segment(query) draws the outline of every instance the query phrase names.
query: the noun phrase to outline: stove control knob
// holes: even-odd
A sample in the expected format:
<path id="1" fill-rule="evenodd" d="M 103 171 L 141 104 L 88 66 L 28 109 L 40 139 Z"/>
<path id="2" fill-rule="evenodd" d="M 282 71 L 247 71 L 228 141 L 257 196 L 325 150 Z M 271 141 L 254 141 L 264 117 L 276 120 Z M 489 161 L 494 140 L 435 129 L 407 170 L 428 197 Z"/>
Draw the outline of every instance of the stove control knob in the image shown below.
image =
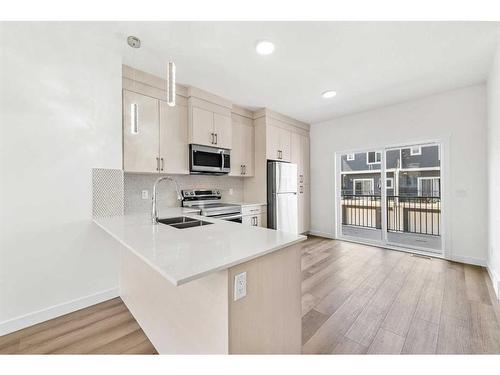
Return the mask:
<path id="1" fill-rule="evenodd" d="M 219 194 L 220 196 L 220 191 L 219 190 L 216 192 L 218 196 Z"/>

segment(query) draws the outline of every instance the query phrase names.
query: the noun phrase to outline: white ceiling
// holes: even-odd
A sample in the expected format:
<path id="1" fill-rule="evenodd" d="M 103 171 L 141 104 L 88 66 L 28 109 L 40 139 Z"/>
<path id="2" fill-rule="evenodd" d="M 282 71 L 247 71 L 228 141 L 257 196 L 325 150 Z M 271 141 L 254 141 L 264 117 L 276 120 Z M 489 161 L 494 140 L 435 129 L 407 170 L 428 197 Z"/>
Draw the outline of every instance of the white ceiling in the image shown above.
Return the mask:
<path id="1" fill-rule="evenodd" d="M 493 55 L 499 23 L 473 22 L 138 22 L 108 24 L 123 47 L 124 63 L 164 77 L 166 63 L 170 58 L 177 64 L 177 82 L 207 90 L 247 107 L 266 107 L 306 122 L 313 123 L 339 116 L 484 81 Z M 256 55 L 255 44 L 258 39 L 270 39 L 277 46 L 273 55 L 264 56 Z M 125 45 L 126 35 L 135 35 L 142 40 L 143 48 L 134 50 Z M 332 99 L 323 99 L 320 94 L 329 88 L 337 91 L 338 95 Z"/>

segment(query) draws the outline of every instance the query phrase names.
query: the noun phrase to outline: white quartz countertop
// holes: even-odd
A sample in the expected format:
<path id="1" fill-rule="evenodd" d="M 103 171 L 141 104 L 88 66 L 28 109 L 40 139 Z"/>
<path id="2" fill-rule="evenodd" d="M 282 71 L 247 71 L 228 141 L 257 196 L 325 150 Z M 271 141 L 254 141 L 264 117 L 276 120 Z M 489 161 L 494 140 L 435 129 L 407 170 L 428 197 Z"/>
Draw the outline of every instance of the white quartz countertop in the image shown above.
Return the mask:
<path id="1" fill-rule="evenodd" d="M 222 270 L 305 240 L 305 236 L 227 221 L 198 216 L 188 209 L 184 209 L 179 207 L 160 211 L 160 217 L 165 218 L 183 215 L 212 222 L 212 225 L 183 229 L 179 229 L 163 224 L 152 225 L 149 214 L 137 214 L 93 219 L 95 223 L 175 285 L 180 285 L 217 271 Z"/>

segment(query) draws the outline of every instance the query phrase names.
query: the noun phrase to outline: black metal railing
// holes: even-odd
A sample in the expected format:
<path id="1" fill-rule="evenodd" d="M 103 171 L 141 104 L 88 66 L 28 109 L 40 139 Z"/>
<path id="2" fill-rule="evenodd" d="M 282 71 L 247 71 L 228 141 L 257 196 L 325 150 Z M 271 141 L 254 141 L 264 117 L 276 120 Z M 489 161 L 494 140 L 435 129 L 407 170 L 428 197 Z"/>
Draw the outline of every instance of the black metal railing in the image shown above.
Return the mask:
<path id="1" fill-rule="evenodd" d="M 441 234 L 440 230 L 441 210 L 441 199 L 437 196 L 430 197 L 404 196 L 387 196 L 386 202 L 387 210 L 387 230 L 393 232 L 409 233 L 431 235 L 439 236 Z"/>
<path id="2" fill-rule="evenodd" d="M 386 196 L 387 222 L 387 230 L 391 232 L 408 233 L 441 236 L 441 198 L 437 196 L 430 197 L 408 196 Z M 381 195 L 343 194 L 341 196 L 342 224 L 347 225 L 368 228 L 381 229 Z"/>
<path id="3" fill-rule="evenodd" d="M 368 228 L 372 228 L 381 229 L 381 195 L 361 195 L 341 194 L 342 220 L 342 224 Z"/>

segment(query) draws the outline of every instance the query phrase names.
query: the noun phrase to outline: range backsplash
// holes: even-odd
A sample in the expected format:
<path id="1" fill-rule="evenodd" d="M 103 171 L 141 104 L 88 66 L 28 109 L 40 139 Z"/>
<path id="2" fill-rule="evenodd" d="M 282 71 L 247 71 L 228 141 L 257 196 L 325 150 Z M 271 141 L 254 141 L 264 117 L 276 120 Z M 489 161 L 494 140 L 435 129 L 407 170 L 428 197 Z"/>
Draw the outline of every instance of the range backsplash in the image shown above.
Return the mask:
<path id="1" fill-rule="evenodd" d="M 224 201 L 243 201 L 243 178 L 239 177 L 200 175 L 166 175 L 175 179 L 179 185 L 181 189 L 216 189 L 220 190 Z M 145 174 L 125 173 L 124 178 L 125 214 L 141 212 L 148 212 L 151 208 L 151 201 L 153 184 L 158 177 L 156 174 Z M 174 184 L 168 181 L 163 181 L 159 186 L 158 203 L 159 209 L 169 207 L 180 206 L 180 202 L 177 199 Z M 148 199 L 142 199 L 142 190 L 148 190 Z"/>

